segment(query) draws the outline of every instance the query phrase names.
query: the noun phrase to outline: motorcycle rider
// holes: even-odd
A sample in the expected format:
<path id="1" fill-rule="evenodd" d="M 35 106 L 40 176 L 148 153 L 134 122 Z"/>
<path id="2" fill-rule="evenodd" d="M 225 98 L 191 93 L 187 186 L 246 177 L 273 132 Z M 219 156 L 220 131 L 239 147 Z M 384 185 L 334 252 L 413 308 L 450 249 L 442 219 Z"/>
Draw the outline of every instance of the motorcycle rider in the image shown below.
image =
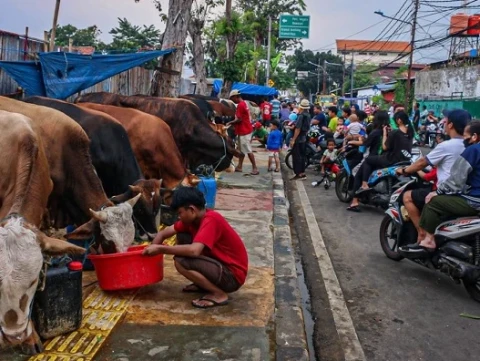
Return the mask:
<path id="1" fill-rule="evenodd" d="M 437 186 L 443 183 L 449 177 L 452 166 L 456 160 L 464 150 L 463 137 L 464 130 L 471 117 L 469 113 L 463 110 L 454 110 L 446 114 L 445 134 L 451 139 L 442 142 L 426 156 L 422 157 L 409 166 L 397 169 L 396 173 L 400 175 L 413 174 L 423 169 L 429 165 L 437 168 Z M 403 195 L 403 203 L 411 220 L 418 232 L 418 242 L 426 236 L 419 227 L 420 217 L 420 213 L 425 204 L 425 199 L 432 189 L 428 186 L 408 191 Z"/>
<path id="2" fill-rule="evenodd" d="M 464 131 L 463 137 L 466 148 L 462 154 L 457 159 L 453 165 L 448 178 L 440 184 L 436 192 L 430 193 L 426 199 L 426 204 L 422 212 L 420 220 L 420 227 L 425 230 L 427 236 L 418 243 L 399 248 L 402 252 L 416 256 L 424 255 L 426 251 L 432 252 L 436 247 L 434 233 L 437 227 L 444 221 L 450 218 L 454 218 L 472 216 L 477 216 L 480 210 L 480 121 L 475 120 L 468 124 Z"/>

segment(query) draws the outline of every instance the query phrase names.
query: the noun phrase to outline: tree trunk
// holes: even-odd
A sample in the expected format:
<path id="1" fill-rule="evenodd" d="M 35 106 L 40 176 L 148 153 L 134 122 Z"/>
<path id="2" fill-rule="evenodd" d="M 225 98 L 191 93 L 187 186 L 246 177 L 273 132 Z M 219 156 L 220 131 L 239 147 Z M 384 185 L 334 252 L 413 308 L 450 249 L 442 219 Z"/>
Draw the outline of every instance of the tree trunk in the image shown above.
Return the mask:
<path id="1" fill-rule="evenodd" d="M 189 34 L 192 39 L 193 45 L 193 70 L 195 75 L 196 81 L 196 94 L 207 95 L 207 83 L 205 63 L 204 54 L 205 56 L 204 47 L 202 41 L 201 35 L 205 22 L 195 19 L 191 19 L 188 29 Z"/>
<path id="2" fill-rule="evenodd" d="M 237 40 L 237 35 L 231 31 L 226 34 L 226 60 L 230 61 L 234 59 L 235 52 Z M 220 98 L 228 98 L 230 92 L 234 81 L 224 79 L 222 88 L 220 94 Z M 227 24 L 231 30 L 232 12 L 232 0 L 226 0 L 226 10 L 225 15 Z"/>
<path id="3" fill-rule="evenodd" d="M 169 0 L 168 18 L 162 44 L 162 50 L 168 49 L 174 47 L 178 49 L 175 52 L 165 56 L 160 59 L 158 65 L 159 69 L 155 71 L 152 83 L 151 95 L 156 96 L 171 97 L 175 97 L 179 95 L 181 79 L 181 75 L 184 63 L 183 59 L 186 40 L 188 27 L 190 21 L 191 15 L 190 11 L 192 6 L 193 0 Z"/>

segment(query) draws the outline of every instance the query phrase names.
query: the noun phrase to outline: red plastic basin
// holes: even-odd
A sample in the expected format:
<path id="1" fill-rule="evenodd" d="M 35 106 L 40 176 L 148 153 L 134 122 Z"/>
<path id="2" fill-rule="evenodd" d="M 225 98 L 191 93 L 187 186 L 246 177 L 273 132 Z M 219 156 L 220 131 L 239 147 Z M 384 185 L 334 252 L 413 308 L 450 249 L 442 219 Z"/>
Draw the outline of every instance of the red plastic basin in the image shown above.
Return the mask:
<path id="1" fill-rule="evenodd" d="M 142 253 L 146 245 L 134 246 L 128 248 L 127 252 L 101 255 L 88 255 L 88 259 L 90 259 L 94 265 L 100 288 L 107 291 L 137 288 L 147 285 L 159 282 L 163 279 L 163 254 L 152 256 L 143 256 Z"/>

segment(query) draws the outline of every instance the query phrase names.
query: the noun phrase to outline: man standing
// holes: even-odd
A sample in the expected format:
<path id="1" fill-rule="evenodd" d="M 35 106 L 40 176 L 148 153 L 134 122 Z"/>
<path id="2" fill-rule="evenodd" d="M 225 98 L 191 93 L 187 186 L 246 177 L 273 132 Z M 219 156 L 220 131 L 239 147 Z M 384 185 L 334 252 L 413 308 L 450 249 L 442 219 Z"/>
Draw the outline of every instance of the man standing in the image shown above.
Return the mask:
<path id="1" fill-rule="evenodd" d="M 272 101 L 271 100 L 272 110 L 272 120 L 279 120 L 280 114 L 281 103 L 278 99 L 278 95 L 275 95 Z"/>
<path id="2" fill-rule="evenodd" d="M 290 142 L 290 145 L 292 149 L 293 167 L 295 175 L 291 180 L 306 179 L 305 169 L 306 135 L 309 130 L 310 126 L 311 118 L 309 114 L 310 103 L 307 99 L 303 99 L 298 107 L 299 109 L 299 114 L 295 126 L 294 134 Z"/>
<path id="3" fill-rule="evenodd" d="M 418 103 L 415 103 L 414 106 L 414 114 L 413 121 L 414 129 L 417 133 L 419 129 L 420 115 L 420 111 L 419 107 L 420 107 Z"/>
<path id="4" fill-rule="evenodd" d="M 255 159 L 250 142 L 253 129 L 250 118 L 250 114 L 248 106 L 245 101 L 241 97 L 239 90 L 232 90 L 230 94 L 230 98 L 237 106 L 235 119 L 227 124 L 226 126 L 233 125 L 235 129 L 235 133 L 237 137 L 237 146 L 242 154 L 239 158 L 239 162 L 235 170 L 237 172 L 243 172 L 243 163 L 246 153 L 252 165 L 252 170 L 251 175 L 258 175 L 259 173 L 257 168 Z"/>
<path id="5" fill-rule="evenodd" d="M 322 135 L 329 131 L 328 130 L 326 117 L 322 110 L 320 105 L 316 104 L 313 111 L 314 115 L 313 119 L 312 119 L 311 123 L 312 127 L 313 125 L 318 126 L 319 129 Z"/>

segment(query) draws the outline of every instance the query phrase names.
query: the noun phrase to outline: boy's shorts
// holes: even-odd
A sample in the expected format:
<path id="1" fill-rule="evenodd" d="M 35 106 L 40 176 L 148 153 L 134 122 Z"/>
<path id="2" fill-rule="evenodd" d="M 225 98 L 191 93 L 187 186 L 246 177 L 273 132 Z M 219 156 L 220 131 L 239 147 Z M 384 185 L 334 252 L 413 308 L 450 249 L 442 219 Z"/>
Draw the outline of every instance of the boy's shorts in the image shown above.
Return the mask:
<path id="1" fill-rule="evenodd" d="M 269 157 L 279 157 L 279 151 L 277 150 L 269 150 L 270 154 L 269 152 Z"/>

